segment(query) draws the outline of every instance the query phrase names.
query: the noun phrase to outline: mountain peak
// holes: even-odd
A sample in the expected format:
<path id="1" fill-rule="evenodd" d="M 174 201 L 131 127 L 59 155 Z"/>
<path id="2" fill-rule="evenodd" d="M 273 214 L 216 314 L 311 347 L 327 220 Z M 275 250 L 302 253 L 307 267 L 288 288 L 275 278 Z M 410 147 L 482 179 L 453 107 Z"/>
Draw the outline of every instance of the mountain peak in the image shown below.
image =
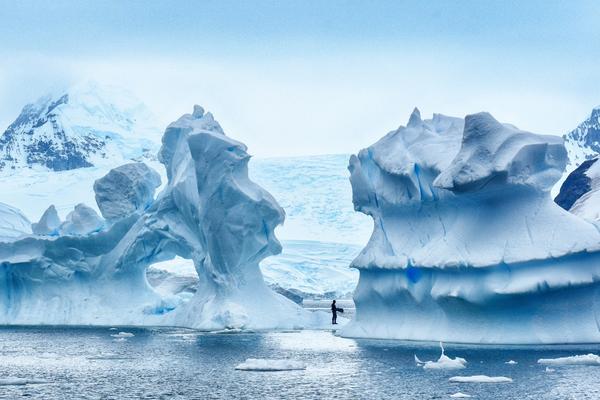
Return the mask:
<path id="1" fill-rule="evenodd" d="M 45 167 L 51 170 L 67 170 L 92 166 L 105 163 L 110 164 L 142 157 L 149 153 L 155 153 L 159 147 L 162 130 L 153 115 L 141 101 L 124 89 L 101 85 L 95 82 L 83 82 L 66 90 L 42 96 L 38 100 L 23 107 L 21 113 L 0 137 L 0 170 L 15 169 L 38 166 Z"/>

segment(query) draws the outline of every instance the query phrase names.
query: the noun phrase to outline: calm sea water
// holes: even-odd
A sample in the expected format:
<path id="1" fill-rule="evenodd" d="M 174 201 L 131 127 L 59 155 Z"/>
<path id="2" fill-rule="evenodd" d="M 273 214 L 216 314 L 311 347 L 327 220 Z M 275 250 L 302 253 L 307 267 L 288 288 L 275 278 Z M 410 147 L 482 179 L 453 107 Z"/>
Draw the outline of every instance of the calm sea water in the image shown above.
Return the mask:
<path id="1" fill-rule="evenodd" d="M 460 356 L 468 360 L 468 368 L 458 371 L 430 371 L 417 367 L 414 361 L 415 353 L 422 360 L 438 359 L 440 353 L 437 344 L 343 339 L 328 331 L 306 331 L 228 334 L 211 334 L 179 329 L 99 328 L 13 327 L 0 329 L 0 398 L 81 399 L 272 399 L 449 399 L 451 394 L 462 392 L 479 399 L 600 399 L 600 367 L 588 366 L 557 367 L 554 372 L 546 372 L 545 367 L 537 364 L 538 358 L 549 358 L 600 351 L 600 346 L 492 347 L 477 347 L 446 344 L 446 353 L 450 356 Z M 305 362 L 308 368 L 303 371 L 261 372 L 238 371 L 233 368 L 247 358 L 287 358 Z M 447 381 L 452 376 L 478 374 L 512 377 L 514 383 L 494 384 L 458 384 Z M 112 335 L 120 331 L 134 333 L 133 337 L 115 340 Z M 14 385 L 15 378 L 35 380 L 39 383 Z M 516 365 L 504 364 L 509 360 L 518 361 Z"/>

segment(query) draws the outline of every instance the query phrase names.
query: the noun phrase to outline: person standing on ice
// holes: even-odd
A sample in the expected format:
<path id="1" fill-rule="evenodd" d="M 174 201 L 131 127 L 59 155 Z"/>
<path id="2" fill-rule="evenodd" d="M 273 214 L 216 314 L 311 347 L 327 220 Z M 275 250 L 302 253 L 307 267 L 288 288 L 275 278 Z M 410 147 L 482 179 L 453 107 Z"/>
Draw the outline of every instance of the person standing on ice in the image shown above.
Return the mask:
<path id="1" fill-rule="evenodd" d="M 332 317 L 332 324 L 337 324 L 337 313 L 338 311 L 342 313 L 343 313 L 343 309 L 341 308 L 337 308 L 336 304 L 336 300 L 333 300 L 332 305 L 331 303 Z"/>

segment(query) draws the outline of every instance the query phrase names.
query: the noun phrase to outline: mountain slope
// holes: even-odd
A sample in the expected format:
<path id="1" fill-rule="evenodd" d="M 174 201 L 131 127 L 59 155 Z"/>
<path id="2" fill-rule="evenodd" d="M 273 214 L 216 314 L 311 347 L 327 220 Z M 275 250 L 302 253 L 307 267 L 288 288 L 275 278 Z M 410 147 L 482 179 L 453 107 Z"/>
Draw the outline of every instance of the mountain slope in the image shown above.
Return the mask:
<path id="1" fill-rule="evenodd" d="M 115 166 L 126 160 L 153 157 L 160 143 L 160 134 L 162 130 L 149 110 L 131 94 L 121 89 L 100 86 L 93 83 L 85 83 L 54 95 L 47 95 L 24 107 L 21 113 L 0 137 L 0 170 L 18 170 L 26 167 L 33 168 L 40 167 L 55 171 L 59 171 L 103 165 Z"/>
<path id="2" fill-rule="evenodd" d="M 568 153 L 569 161 L 567 167 L 567 173 L 571 172 L 585 161 L 597 157 L 600 153 L 600 105 L 592 110 L 590 117 L 584 121 L 573 130 L 564 136 L 565 144 Z"/>

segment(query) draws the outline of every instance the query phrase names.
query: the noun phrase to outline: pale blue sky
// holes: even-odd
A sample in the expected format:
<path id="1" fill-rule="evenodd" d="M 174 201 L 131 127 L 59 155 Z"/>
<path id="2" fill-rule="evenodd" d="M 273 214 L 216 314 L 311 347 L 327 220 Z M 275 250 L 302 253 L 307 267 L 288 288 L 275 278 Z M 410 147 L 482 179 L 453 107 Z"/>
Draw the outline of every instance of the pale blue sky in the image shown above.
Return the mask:
<path id="1" fill-rule="evenodd" d="M 499 119 L 539 133 L 563 134 L 587 116 L 593 107 L 600 104 L 600 4 L 596 1 L 363 1 L 194 1 L 55 1 L 0 1 L 0 130 L 12 121 L 25 102 L 30 101 L 52 88 L 85 79 L 128 87 L 147 103 L 165 123 L 190 110 L 193 103 L 199 103 L 213 112 L 229 134 L 247 143 L 252 153 L 262 155 L 312 154 L 356 151 L 406 121 L 413 106 L 419 106 L 426 117 L 436 112 L 459 116 L 487 109 Z"/>

